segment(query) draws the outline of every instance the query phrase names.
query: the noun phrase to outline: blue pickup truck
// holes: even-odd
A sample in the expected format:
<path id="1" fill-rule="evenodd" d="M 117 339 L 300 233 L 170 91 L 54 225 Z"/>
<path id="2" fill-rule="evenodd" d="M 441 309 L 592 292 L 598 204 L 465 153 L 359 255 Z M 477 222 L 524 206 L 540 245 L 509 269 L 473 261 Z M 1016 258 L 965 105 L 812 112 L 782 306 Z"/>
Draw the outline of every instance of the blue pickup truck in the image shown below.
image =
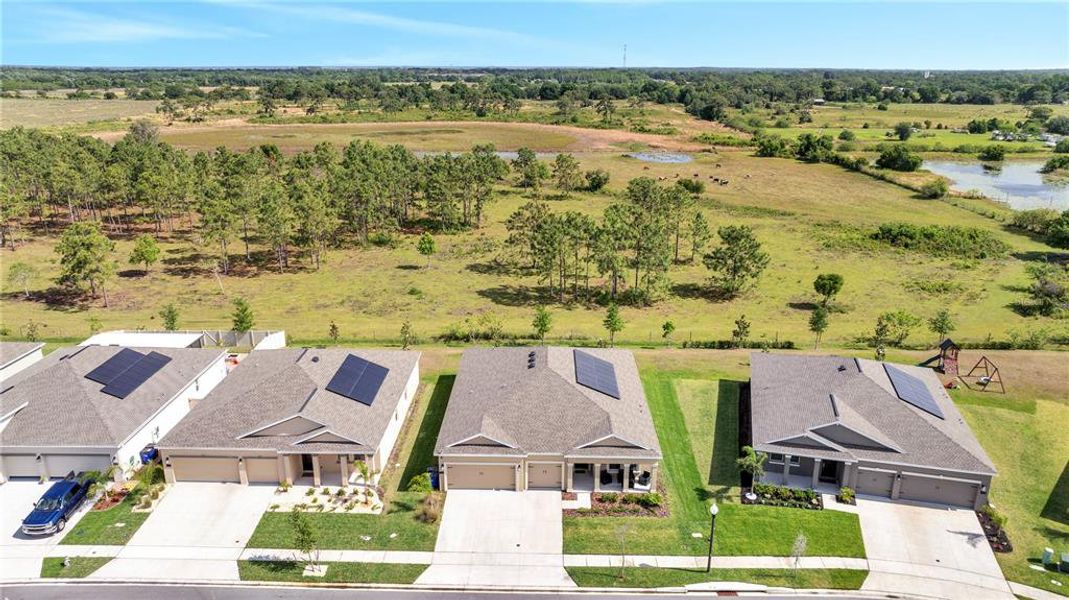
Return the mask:
<path id="1" fill-rule="evenodd" d="M 37 502 L 33 510 L 22 522 L 21 531 L 27 535 L 49 535 L 62 531 L 65 527 L 67 521 L 85 500 L 92 483 L 71 473 L 64 480 L 54 483 Z"/>

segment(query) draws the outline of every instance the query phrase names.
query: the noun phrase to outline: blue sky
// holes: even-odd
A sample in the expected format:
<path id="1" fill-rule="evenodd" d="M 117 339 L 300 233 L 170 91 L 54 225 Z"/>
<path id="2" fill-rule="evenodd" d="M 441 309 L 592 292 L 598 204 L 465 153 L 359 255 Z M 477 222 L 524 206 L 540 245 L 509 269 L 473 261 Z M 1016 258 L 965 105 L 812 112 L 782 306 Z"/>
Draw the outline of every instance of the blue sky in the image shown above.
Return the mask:
<path id="1" fill-rule="evenodd" d="M 217 0 L 206 2 L 55 2 L 4 0 L 0 11 L 3 65 L 131 66 L 370 66 L 393 65 L 442 66 L 621 66 L 623 45 L 628 45 L 628 66 L 798 67 L 948 69 L 1069 68 L 1069 2 L 964 2 L 930 3 L 917 1 L 786 3 L 762 2 L 679 2 L 588 0 L 581 2 L 379 2 L 267 2 L 256 0 Z"/>

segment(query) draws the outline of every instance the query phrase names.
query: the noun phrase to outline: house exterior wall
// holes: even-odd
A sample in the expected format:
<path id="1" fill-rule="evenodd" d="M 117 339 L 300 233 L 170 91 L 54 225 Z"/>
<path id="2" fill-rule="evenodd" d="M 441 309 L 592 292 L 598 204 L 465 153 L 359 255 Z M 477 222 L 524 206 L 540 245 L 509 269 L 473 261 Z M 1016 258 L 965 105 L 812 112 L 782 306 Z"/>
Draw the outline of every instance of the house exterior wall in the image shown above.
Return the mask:
<path id="1" fill-rule="evenodd" d="M 372 470 L 381 473 L 385 468 L 387 462 L 392 453 L 401 430 L 407 418 L 414 397 L 418 390 L 420 379 L 420 370 L 418 360 L 412 372 L 399 400 L 392 417 L 377 447 L 371 463 Z"/>
<path id="2" fill-rule="evenodd" d="M 656 473 L 660 461 L 645 459 L 604 458 L 594 459 L 568 459 L 559 455 L 533 455 L 525 457 L 506 457 L 459 455 L 439 456 L 439 468 L 442 473 L 446 472 L 447 465 L 494 465 L 499 464 L 517 467 L 517 478 L 516 489 L 522 491 L 534 487 L 543 489 L 536 477 L 535 484 L 531 484 L 531 469 L 552 465 L 563 469 L 560 482 L 561 491 L 571 491 L 573 482 L 571 474 L 576 464 L 638 464 L 648 467 Z M 443 491 L 448 491 L 448 482 L 443 485 Z M 628 490 L 638 492 L 642 490 Z"/>
<path id="3" fill-rule="evenodd" d="M 0 371 L 0 381 L 4 380 L 25 369 L 43 358 L 43 353 L 42 348 L 38 348 L 3 367 Z"/>
<path id="4" fill-rule="evenodd" d="M 140 465 L 139 453 L 146 445 L 156 442 L 164 436 L 183 418 L 188 414 L 191 407 L 191 401 L 204 398 L 227 374 L 224 354 L 220 354 L 219 358 L 189 384 L 126 440 L 119 448 L 115 456 L 115 462 L 128 474 Z"/>

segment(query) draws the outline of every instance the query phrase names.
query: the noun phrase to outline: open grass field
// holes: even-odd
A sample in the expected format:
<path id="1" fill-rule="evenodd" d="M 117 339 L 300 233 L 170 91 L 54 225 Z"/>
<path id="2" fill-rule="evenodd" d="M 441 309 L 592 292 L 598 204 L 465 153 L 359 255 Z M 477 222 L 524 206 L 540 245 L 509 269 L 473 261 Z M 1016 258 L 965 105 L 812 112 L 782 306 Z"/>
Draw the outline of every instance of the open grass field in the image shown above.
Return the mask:
<path id="1" fill-rule="evenodd" d="M 708 538 L 694 538 L 691 533 L 708 533 L 708 502 L 714 500 L 721 504 L 715 546 L 716 555 L 758 555 L 789 556 L 796 536 L 802 532 L 808 539 L 807 555 L 861 557 L 865 556 L 857 515 L 835 511 L 809 511 L 767 506 L 744 506 L 729 492 L 738 486 L 738 471 L 725 469 L 738 455 L 738 433 L 737 412 L 737 381 L 715 368 L 699 371 L 649 369 L 643 366 L 642 377 L 664 456 L 662 464 L 663 482 L 671 513 L 667 518 L 641 517 L 566 517 L 564 521 L 564 553 L 597 554 L 620 545 L 616 531 L 624 523 L 631 527 L 625 547 L 628 554 L 680 555 L 703 555 L 707 550 Z"/>
<path id="2" fill-rule="evenodd" d="M 732 301 L 714 301 L 705 294 L 709 271 L 682 249 L 683 262 L 670 269 L 671 286 L 663 299 L 650 307 L 622 309 L 626 327 L 617 339 L 635 345 L 660 340 L 661 323 L 671 318 L 678 325 L 674 340 L 728 339 L 734 319 L 743 314 L 753 323 L 751 339 L 789 339 L 804 347 L 812 343 L 807 322 L 815 297 L 810 284 L 818 272 L 840 272 L 846 282 L 824 343 L 842 347 L 869 333 L 879 313 L 904 307 L 925 318 L 946 306 L 959 325 L 954 335 L 965 340 L 1005 339 L 1012 333 L 1044 328 L 1053 336 L 1065 335 L 1069 322 L 1021 316 L 1013 306 L 1024 298 L 1025 263 L 1055 252 L 1039 241 L 1010 231 L 998 222 L 944 202 L 915 199 L 908 190 L 830 165 L 807 165 L 788 159 L 759 159 L 742 150 L 699 156 L 692 164 L 676 165 L 643 163 L 612 151 L 580 154 L 583 169 L 604 168 L 613 175 L 607 194 L 578 193 L 563 201 L 546 191 L 551 208 L 598 215 L 633 177 L 723 177 L 731 184 L 711 187 L 697 204 L 715 227 L 733 224 L 751 225 L 773 261 L 755 289 Z M 555 304 L 536 276 L 508 267 L 505 220 L 529 198 L 513 188 L 501 188 L 481 230 L 436 236 L 439 250 L 428 268 L 415 249 L 416 234 L 396 234 L 395 246 L 347 247 L 328 250 L 319 272 L 299 257 L 287 273 L 277 273 L 264 246 L 254 242 L 253 262 L 232 255 L 235 272 L 217 281 L 209 269 L 216 250 L 187 235 L 164 236 L 162 261 L 146 275 L 125 264 L 133 241 L 117 237 L 116 259 L 121 262 L 121 274 L 111 285 L 112 308 L 104 309 L 101 301 L 84 298 L 72 303 L 51 291 L 59 269 L 53 249 L 57 233 L 34 230 L 16 251 L 3 250 L 4 265 L 23 260 L 39 269 L 28 299 L 5 283 L 0 305 L 8 335 L 18 337 L 27 321 L 39 323 L 43 338 L 85 338 L 90 315 L 99 318 L 104 328 L 159 328 L 158 312 L 165 301 L 173 301 L 181 312 L 180 327 L 194 329 L 228 327 L 231 299 L 242 295 L 251 301 L 258 328 L 283 328 L 296 340 L 325 339 L 331 320 L 337 322 L 343 339 L 380 342 L 397 339 L 402 321 L 411 320 L 416 336 L 425 341 L 466 320 L 489 312 L 501 320 L 506 335 L 528 336 L 534 307 L 545 302 L 555 317 L 550 339 L 577 338 L 593 342 L 602 337 L 603 305 Z M 961 261 L 863 244 L 866 233 L 888 221 L 973 226 L 988 230 L 1011 246 L 1011 256 L 1000 260 Z M 911 344 L 935 343 L 922 326 L 906 341 Z M 455 139 L 455 150 L 487 139 L 471 134 Z"/>
<path id="3" fill-rule="evenodd" d="M 22 99 L 0 98 L 0 130 L 16 126 L 31 127 L 52 127 L 90 123 L 96 121 L 122 121 L 154 115 L 157 102 L 119 99 L 111 100 L 91 100 L 43 99 Z"/>
<path id="4" fill-rule="evenodd" d="M 836 569 L 715 569 L 711 571 L 668 568 L 654 568 L 632 567 L 623 570 L 623 578 L 619 568 L 590 567 L 568 567 L 567 571 L 579 587 L 617 587 L 640 588 L 675 587 L 714 581 L 743 582 L 783 588 L 859 590 L 867 575 L 867 571 Z"/>

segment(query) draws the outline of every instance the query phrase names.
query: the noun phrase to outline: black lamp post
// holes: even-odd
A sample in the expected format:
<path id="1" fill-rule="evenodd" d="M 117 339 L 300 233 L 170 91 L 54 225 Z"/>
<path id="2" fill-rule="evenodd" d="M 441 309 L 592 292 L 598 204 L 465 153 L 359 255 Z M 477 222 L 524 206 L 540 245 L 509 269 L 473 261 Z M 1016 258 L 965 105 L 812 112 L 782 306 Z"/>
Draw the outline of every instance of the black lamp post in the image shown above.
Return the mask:
<path id="1" fill-rule="evenodd" d="M 718 505 L 714 502 L 710 507 L 709 511 L 711 516 L 710 532 L 709 537 L 709 541 L 708 558 L 706 572 L 711 572 L 711 563 L 713 555 L 713 551 L 716 517 L 719 510 Z"/>

